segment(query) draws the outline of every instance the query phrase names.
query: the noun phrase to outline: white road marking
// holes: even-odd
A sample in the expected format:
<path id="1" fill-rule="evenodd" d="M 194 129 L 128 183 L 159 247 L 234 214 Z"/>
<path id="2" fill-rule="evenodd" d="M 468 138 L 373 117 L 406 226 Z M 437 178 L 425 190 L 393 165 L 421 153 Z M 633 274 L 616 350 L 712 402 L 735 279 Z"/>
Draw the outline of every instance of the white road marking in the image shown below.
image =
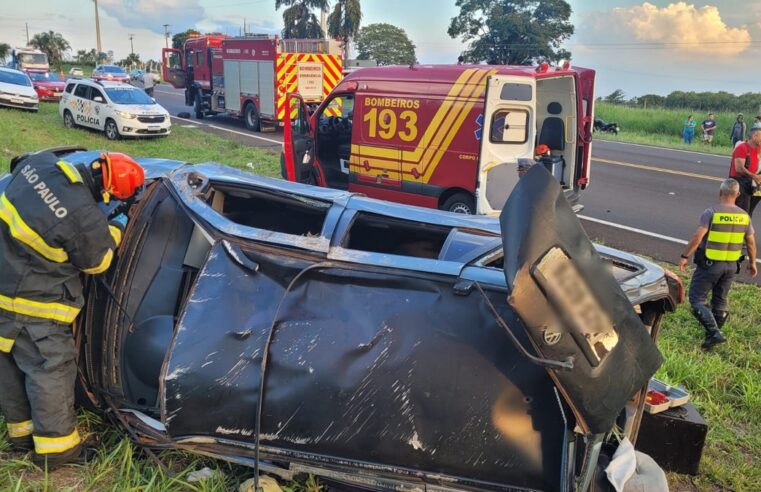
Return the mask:
<path id="1" fill-rule="evenodd" d="M 584 215 L 577 215 L 581 219 L 596 223 L 631 232 L 678 244 L 687 245 L 689 241 L 657 233 L 636 228 Z M 761 264 L 761 259 L 757 259 L 755 262 Z"/>
<path id="2" fill-rule="evenodd" d="M 283 142 L 277 140 L 271 139 L 264 137 L 227 128 L 216 125 L 198 122 L 190 119 L 181 118 L 173 116 L 170 116 L 172 119 L 186 123 L 191 123 L 198 126 L 204 126 L 215 129 L 247 137 L 265 141 L 279 145 Z"/>
<path id="3" fill-rule="evenodd" d="M 641 147 L 645 147 L 651 149 L 665 151 L 669 151 L 702 155 L 720 159 L 721 159 L 725 156 L 718 154 L 712 154 L 703 152 L 669 148 L 667 147 L 661 147 L 649 145 L 609 140 L 600 139 L 596 142 L 602 142 L 634 146 Z"/>

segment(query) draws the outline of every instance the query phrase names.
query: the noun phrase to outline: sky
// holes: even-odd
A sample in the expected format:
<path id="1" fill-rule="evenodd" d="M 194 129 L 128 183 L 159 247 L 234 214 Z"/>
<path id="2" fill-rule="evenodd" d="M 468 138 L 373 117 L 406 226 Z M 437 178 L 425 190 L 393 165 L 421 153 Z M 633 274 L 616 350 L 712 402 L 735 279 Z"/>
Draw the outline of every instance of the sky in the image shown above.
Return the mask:
<path id="1" fill-rule="evenodd" d="M 652 93 L 665 95 L 674 90 L 695 91 L 728 91 L 736 94 L 761 91 L 761 0 L 666 1 L 588 0 L 570 0 L 576 33 L 563 44 L 572 54 L 572 64 L 597 69 L 597 94 L 604 96 L 619 88 L 629 97 Z M 130 52 L 129 36 L 133 35 L 134 50 L 144 59 L 158 59 L 164 43 L 164 23 L 172 33 L 194 27 L 202 31 L 220 31 L 237 35 L 245 19 L 250 31 L 277 34 L 282 26 L 282 10 L 276 11 L 272 0 L 99 0 L 101 35 L 104 51 L 112 50 L 118 60 Z M 362 0 L 363 25 L 385 21 L 404 29 L 417 47 L 417 56 L 421 63 L 454 63 L 465 45 L 457 39 L 451 39 L 446 32 L 450 21 L 458 12 L 454 0 Z M 71 43 L 72 51 L 95 48 L 94 5 L 93 0 L 36 0 L 31 4 L 10 0 L 0 0 L 0 41 L 16 46 L 25 45 L 27 23 L 30 35 L 51 29 L 62 34 Z"/>

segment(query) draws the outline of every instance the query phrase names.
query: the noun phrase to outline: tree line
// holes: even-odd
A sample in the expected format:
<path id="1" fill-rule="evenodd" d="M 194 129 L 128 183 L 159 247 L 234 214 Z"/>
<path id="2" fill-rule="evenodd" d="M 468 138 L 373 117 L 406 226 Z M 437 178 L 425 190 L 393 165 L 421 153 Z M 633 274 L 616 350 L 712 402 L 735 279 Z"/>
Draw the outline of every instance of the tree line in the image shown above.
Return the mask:
<path id="1" fill-rule="evenodd" d="M 708 112 L 712 111 L 747 112 L 754 114 L 761 114 L 761 92 L 752 92 L 736 95 L 725 91 L 711 92 L 674 91 L 665 96 L 654 94 L 647 94 L 637 97 L 627 98 L 623 90 L 617 89 L 610 94 L 598 99 L 609 103 L 644 108 L 690 109 Z"/>

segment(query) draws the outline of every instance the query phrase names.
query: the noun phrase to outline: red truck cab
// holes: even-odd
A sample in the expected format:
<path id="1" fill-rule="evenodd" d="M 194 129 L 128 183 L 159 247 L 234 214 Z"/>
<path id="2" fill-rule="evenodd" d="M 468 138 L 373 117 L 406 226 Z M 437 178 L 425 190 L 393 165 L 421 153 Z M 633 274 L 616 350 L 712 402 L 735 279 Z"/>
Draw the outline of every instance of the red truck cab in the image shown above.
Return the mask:
<path id="1" fill-rule="evenodd" d="M 541 66 L 427 65 L 363 68 L 347 76 L 311 115 L 296 93 L 288 100 L 291 107 L 299 107 L 296 119 L 286 122 L 282 160 L 282 175 L 288 179 L 358 192 L 381 199 L 464 213 L 496 214 L 519 178 L 519 169 L 537 163 L 545 166 L 561 183 L 571 204 L 578 204 L 578 192 L 589 183 L 595 71 L 565 64 L 557 67 Z M 544 144 L 549 149 L 541 159 L 535 159 L 537 147 Z"/>

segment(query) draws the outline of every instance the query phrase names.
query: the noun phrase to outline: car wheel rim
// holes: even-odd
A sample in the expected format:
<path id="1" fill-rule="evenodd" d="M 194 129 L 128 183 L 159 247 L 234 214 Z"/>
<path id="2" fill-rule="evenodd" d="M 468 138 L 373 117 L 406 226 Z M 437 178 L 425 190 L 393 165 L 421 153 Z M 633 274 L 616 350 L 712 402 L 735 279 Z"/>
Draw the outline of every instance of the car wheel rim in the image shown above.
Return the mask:
<path id="1" fill-rule="evenodd" d="M 469 214 L 468 215 L 472 214 L 471 209 L 467 204 L 461 203 L 455 203 L 457 204 L 453 204 L 450 208 L 450 212 L 465 214 Z"/>
<path id="2" fill-rule="evenodd" d="M 70 128 L 74 125 L 72 125 L 73 122 L 70 114 L 68 112 L 65 116 L 64 121 L 66 127 Z"/>
<path id="3" fill-rule="evenodd" d="M 106 131 L 108 137 L 113 139 L 114 138 L 116 134 L 114 126 L 112 123 L 108 123 L 110 124 L 107 124 Z"/>

